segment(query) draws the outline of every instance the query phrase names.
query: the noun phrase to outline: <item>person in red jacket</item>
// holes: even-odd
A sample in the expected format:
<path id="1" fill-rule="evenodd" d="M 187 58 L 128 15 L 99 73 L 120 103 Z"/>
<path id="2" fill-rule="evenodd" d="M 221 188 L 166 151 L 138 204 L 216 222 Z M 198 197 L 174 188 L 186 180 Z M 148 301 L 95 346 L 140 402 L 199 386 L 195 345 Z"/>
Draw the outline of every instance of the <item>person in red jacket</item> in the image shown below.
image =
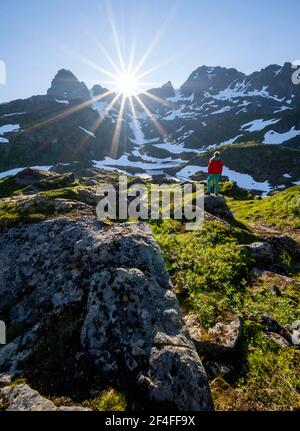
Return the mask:
<path id="1" fill-rule="evenodd" d="M 208 167 L 208 175 L 209 173 L 207 180 L 207 194 L 210 194 L 212 185 L 213 182 L 214 184 L 214 192 L 217 196 L 218 195 L 219 189 L 219 183 L 220 177 L 222 173 L 223 167 L 222 158 L 221 160 L 220 152 L 216 151 L 211 159 L 210 159 Z"/>

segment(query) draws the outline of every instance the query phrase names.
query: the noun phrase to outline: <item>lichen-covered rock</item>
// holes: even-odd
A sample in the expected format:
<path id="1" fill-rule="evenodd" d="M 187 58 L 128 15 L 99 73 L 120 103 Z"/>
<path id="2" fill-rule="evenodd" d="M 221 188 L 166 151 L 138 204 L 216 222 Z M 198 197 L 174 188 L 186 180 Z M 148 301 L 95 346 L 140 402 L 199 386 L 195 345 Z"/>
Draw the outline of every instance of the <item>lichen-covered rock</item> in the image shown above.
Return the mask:
<path id="1" fill-rule="evenodd" d="M 204 201 L 204 209 L 209 213 L 215 216 L 222 218 L 227 218 L 231 219 L 233 216 L 231 211 L 226 202 L 226 199 L 222 196 L 205 196 Z"/>
<path id="2" fill-rule="evenodd" d="M 272 246 L 267 242 L 255 242 L 253 243 L 240 246 L 247 249 L 251 252 L 251 253 L 255 261 L 258 266 L 263 266 L 267 264 L 271 264 L 274 260 L 274 255 Z"/>
<path id="3" fill-rule="evenodd" d="M 293 345 L 298 346 L 300 346 L 300 320 L 296 320 L 292 325 L 292 334 L 291 336 Z"/>
<path id="4" fill-rule="evenodd" d="M 240 318 L 234 317 L 227 318 L 219 322 L 207 331 L 204 331 L 199 323 L 196 315 L 192 314 L 185 317 L 185 321 L 191 337 L 196 347 L 198 354 L 210 358 L 214 358 L 226 354 L 231 353 L 236 349 L 242 333 L 242 322 Z"/>
<path id="5" fill-rule="evenodd" d="M 292 256 L 293 258 L 298 259 L 300 258 L 300 244 L 292 238 L 287 235 L 281 235 L 277 234 L 276 236 L 270 236 L 268 239 L 272 245 L 276 257 L 278 257 L 284 252 L 285 252 Z"/>
<path id="6" fill-rule="evenodd" d="M 0 350 L 0 369 L 6 371 L 21 370 L 26 375 L 39 380 L 51 377 L 51 385 L 58 387 L 61 392 L 69 386 L 88 385 L 98 379 L 107 381 L 111 384 L 121 385 L 135 397 L 160 404 L 163 409 L 166 405 L 182 410 L 211 410 L 213 406 L 205 372 L 198 355 L 186 329 L 176 297 L 172 291 L 162 256 L 149 228 L 144 223 L 130 223 L 105 225 L 93 217 L 84 217 L 79 220 L 59 219 L 14 228 L 0 234 L 0 307 L 6 301 L 2 311 L 7 313 L 12 325 L 16 322 L 23 325 L 23 332 Z"/>
<path id="7" fill-rule="evenodd" d="M 233 373 L 235 370 L 233 363 L 213 360 L 208 360 L 210 361 L 206 361 L 204 365 L 208 376 L 211 380 L 212 379 L 216 377 L 226 377 Z"/>
<path id="8" fill-rule="evenodd" d="M 44 170 L 34 169 L 30 168 L 26 168 L 14 175 L 14 179 L 16 183 L 17 184 L 25 187 L 41 181 L 47 179 L 52 178 L 56 176 L 54 173 Z"/>
<path id="9" fill-rule="evenodd" d="M 0 388 L 0 403 L 4 407 L 3 410 L 10 411 L 79 411 L 89 411 L 90 409 L 79 406 L 65 406 L 57 407 L 53 402 L 42 396 L 35 390 L 34 390 L 28 385 L 24 383 L 20 384 L 7 386 Z"/>

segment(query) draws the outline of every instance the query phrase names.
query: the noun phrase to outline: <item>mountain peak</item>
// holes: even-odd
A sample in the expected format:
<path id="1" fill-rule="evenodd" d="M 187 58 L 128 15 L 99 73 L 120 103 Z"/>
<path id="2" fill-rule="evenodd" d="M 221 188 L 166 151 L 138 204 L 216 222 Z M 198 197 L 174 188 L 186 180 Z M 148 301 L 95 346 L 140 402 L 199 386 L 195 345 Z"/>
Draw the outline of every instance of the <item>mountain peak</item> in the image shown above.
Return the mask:
<path id="1" fill-rule="evenodd" d="M 172 88 L 173 90 L 173 86 L 170 80 L 168 81 L 164 84 L 160 87 L 162 88 Z"/>
<path id="2" fill-rule="evenodd" d="M 160 87 L 151 89 L 147 92 L 164 99 L 165 98 L 174 97 L 175 95 L 175 91 L 171 82 L 172 81 L 168 81 Z"/>
<path id="3" fill-rule="evenodd" d="M 202 93 L 209 90 L 212 86 L 214 90 L 221 90 L 225 88 L 232 82 L 235 80 L 244 78 L 245 75 L 234 68 L 228 68 L 217 66 L 210 66 L 202 65 L 194 71 L 192 73 L 181 87 L 181 90 L 185 93 L 189 95 L 193 92 Z"/>
<path id="4" fill-rule="evenodd" d="M 51 87 L 47 91 L 47 96 L 57 99 L 74 100 L 79 99 L 86 100 L 90 98 L 88 89 L 84 83 L 79 81 L 76 77 L 70 70 L 64 69 L 60 69 L 55 76 L 51 83 Z"/>
<path id="5" fill-rule="evenodd" d="M 108 92 L 108 89 L 107 89 L 103 87 L 99 84 L 95 84 L 91 89 L 91 93 L 93 97 L 99 96 L 103 94 Z"/>

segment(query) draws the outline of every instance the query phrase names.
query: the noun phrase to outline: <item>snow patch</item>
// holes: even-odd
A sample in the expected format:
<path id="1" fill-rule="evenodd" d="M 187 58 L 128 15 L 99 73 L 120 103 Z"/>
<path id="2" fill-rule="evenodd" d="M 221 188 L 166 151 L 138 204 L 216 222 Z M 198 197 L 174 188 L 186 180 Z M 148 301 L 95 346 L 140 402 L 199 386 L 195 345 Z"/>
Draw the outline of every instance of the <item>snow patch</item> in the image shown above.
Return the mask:
<path id="1" fill-rule="evenodd" d="M 13 116 L 19 115 L 23 115 L 27 113 L 25 112 L 17 112 L 15 113 L 4 114 L 2 117 L 3 118 Z"/>
<path id="2" fill-rule="evenodd" d="M 216 111 L 211 112 L 210 115 L 221 114 L 219 113 L 227 112 L 231 110 L 231 107 L 230 106 L 226 106 Z"/>
<path id="3" fill-rule="evenodd" d="M 96 138 L 95 134 L 84 128 L 80 126 L 78 126 L 80 130 L 81 129 L 82 130 L 90 136 L 94 138 Z"/>
<path id="4" fill-rule="evenodd" d="M 94 102 L 92 106 L 92 108 L 100 114 L 100 116 L 103 116 L 108 105 L 108 102 L 99 100 L 101 101 Z"/>
<path id="5" fill-rule="evenodd" d="M 238 185 L 240 187 L 252 190 L 256 190 L 261 191 L 265 193 L 269 192 L 271 188 L 268 181 L 262 182 L 258 182 L 253 179 L 250 175 L 231 170 L 224 165 L 222 175 L 228 177 L 230 181 L 235 181 Z M 188 178 L 198 172 L 202 172 L 207 173 L 207 167 L 188 165 L 175 174 L 179 178 Z"/>
<path id="6" fill-rule="evenodd" d="M 277 132 L 272 130 L 269 131 L 265 134 L 263 143 L 268 144 L 282 144 L 282 143 L 294 138 L 299 135 L 300 135 L 300 130 L 296 130 L 294 125 L 288 132 L 280 133 Z"/>
<path id="7" fill-rule="evenodd" d="M 151 139 L 149 140 L 145 139 L 145 135 L 142 129 L 142 127 L 140 119 L 136 116 L 132 116 L 132 120 L 129 123 L 129 127 L 130 127 L 133 134 L 134 138 L 130 138 L 131 142 L 135 144 L 140 146 L 151 143 L 156 142 L 160 139 L 158 138 Z"/>
<path id="8" fill-rule="evenodd" d="M 55 100 L 57 103 L 69 105 L 71 103 L 67 100 L 61 100 L 57 99 Z"/>
<path id="9" fill-rule="evenodd" d="M 153 158 L 153 162 L 147 163 L 140 161 L 132 161 L 128 159 L 128 155 L 123 155 L 118 159 L 113 159 L 110 157 L 106 156 L 104 160 L 100 161 L 93 161 L 94 165 L 99 168 L 105 169 L 108 167 L 115 167 L 113 166 L 122 167 L 132 167 L 139 168 L 145 170 L 152 170 L 154 171 L 162 169 L 167 168 L 175 167 L 183 163 L 184 160 L 178 159 L 171 161 L 165 159 Z"/>
<path id="10" fill-rule="evenodd" d="M 20 125 L 18 124 L 6 124 L 8 125 L 0 126 L 0 135 L 2 135 L 6 133 L 19 131 L 20 129 Z"/>
<path id="11" fill-rule="evenodd" d="M 163 149 L 169 152 L 169 153 L 178 154 L 185 152 L 198 153 L 198 150 L 194 149 L 186 148 L 185 149 L 184 144 L 176 144 L 165 142 L 166 143 L 154 144 L 153 146 L 158 148 Z"/>
<path id="12" fill-rule="evenodd" d="M 278 123 L 281 120 L 279 119 L 272 119 L 268 120 L 259 119 L 246 123 L 241 126 L 241 130 L 243 129 L 249 132 L 259 131 L 270 125 Z"/>
<path id="13" fill-rule="evenodd" d="M 244 136 L 240 134 L 233 138 L 228 140 L 221 143 L 219 144 L 222 145 L 233 144 L 239 137 Z"/>

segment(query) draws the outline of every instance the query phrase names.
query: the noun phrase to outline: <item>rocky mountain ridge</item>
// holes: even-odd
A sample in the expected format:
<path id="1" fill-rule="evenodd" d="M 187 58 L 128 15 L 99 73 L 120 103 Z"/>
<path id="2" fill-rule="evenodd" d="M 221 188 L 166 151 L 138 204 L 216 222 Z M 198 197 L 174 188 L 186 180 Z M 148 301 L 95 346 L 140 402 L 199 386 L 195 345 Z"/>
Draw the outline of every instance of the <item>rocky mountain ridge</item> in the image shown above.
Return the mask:
<path id="1" fill-rule="evenodd" d="M 29 166 L 46 166 L 84 160 L 93 163 L 100 168 L 117 169 L 132 173 L 145 173 L 149 175 L 171 174 L 181 178 L 190 178 L 199 172 L 205 172 L 206 167 L 195 161 L 195 155 L 207 159 L 215 148 L 230 147 L 233 157 L 226 160 L 226 176 L 231 180 L 239 179 L 242 186 L 266 193 L 277 187 L 291 186 L 299 181 L 298 161 L 300 148 L 300 125 L 299 120 L 300 86 L 292 82 L 293 66 L 286 62 L 283 66 L 271 65 L 248 76 L 234 69 L 203 66 L 195 70 L 181 87 L 175 91 L 170 81 L 159 88 L 149 90 L 148 94 L 139 94 L 139 98 L 148 111 L 148 115 L 137 100 L 133 98 L 134 113 L 129 102 L 125 102 L 124 118 L 118 134 L 118 143 L 113 145 L 119 115 L 121 99 L 119 98 L 110 110 L 109 106 L 115 97 L 98 84 L 90 90 L 69 71 L 63 69 L 57 73 L 46 96 L 37 96 L 24 100 L 19 100 L 0 105 L 0 170 L 4 172 L 14 168 Z M 266 170 L 255 158 L 249 163 L 255 152 L 248 142 L 257 144 L 268 165 Z M 273 148 L 278 154 L 277 160 L 272 159 L 268 162 L 268 151 Z M 286 165 L 279 163 L 283 155 L 287 155 Z"/>

